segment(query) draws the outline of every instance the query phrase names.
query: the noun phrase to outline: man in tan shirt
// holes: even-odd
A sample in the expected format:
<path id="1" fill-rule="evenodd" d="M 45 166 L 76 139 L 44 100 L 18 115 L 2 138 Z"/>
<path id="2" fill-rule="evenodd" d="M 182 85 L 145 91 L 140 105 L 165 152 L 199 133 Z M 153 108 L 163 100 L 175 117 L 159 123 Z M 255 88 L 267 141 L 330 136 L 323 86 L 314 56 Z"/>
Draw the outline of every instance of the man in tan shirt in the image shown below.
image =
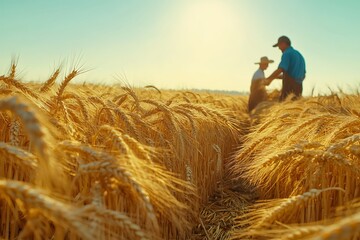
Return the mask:
<path id="1" fill-rule="evenodd" d="M 268 67 L 269 63 L 273 63 L 275 61 L 271 60 L 270 60 L 266 57 L 261 57 L 260 62 L 255 63 L 255 64 L 259 64 L 259 68 L 258 69 L 254 74 L 252 80 L 250 89 L 250 93 L 248 105 L 248 111 L 250 112 L 261 102 L 267 100 L 267 93 L 265 87 L 268 83 L 266 80 L 264 72 Z"/>

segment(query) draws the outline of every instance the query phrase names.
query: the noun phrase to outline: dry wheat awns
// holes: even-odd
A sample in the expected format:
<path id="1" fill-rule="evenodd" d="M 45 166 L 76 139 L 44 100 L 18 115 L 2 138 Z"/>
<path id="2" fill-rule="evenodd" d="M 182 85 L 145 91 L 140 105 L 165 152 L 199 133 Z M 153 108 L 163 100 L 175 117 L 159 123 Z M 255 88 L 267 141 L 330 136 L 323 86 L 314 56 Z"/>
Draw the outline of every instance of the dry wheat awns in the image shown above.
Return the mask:
<path id="1" fill-rule="evenodd" d="M 238 136 L 242 133 L 237 121 L 245 115 L 245 100 L 238 102 L 236 97 L 222 96 L 221 102 L 211 98 L 209 94 L 199 94 L 183 91 L 164 91 L 151 85 L 139 89 L 126 86 L 104 86 L 88 84 L 78 85 L 72 83 L 75 78 L 84 71 L 75 67 L 64 73 L 63 66 L 58 67 L 42 84 L 21 82 L 17 74 L 17 66 L 14 61 L 8 74 L 0 77 L 0 234 L 1 239 L 185 239 L 190 237 L 192 228 L 196 223 L 201 207 L 215 191 L 224 174 L 223 163 L 238 143 Z"/>
<path id="2" fill-rule="evenodd" d="M 351 201 L 360 197 L 359 181 L 360 177 L 360 134 L 360 120 L 357 112 L 360 96 L 335 94 L 330 96 L 305 98 L 299 101 L 273 105 L 266 111 L 260 112 L 256 119 L 256 123 L 251 128 L 234 158 L 228 165 L 234 178 L 243 180 L 250 186 L 257 189 L 259 202 L 249 208 L 249 213 L 238 217 L 238 227 L 231 232 L 234 239 L 242 238 L 277 239 L 359 239 L 359 225 L 356 220 L 359 208 L 351 208 L 336 215 L 336 208 L 350 206 Z M 321 189 L 321 194 L 300 203 L 294 200 L 313 189 Z M 334 189 L 329 191 L 325 189 Z"/>
<path id="3" fill-rule="evenodd" d="M 238 96 L 190 91 L 161 90 L 150 84 L 142 89 L 116 85 L 108 86 L 85 83 L 80 85 L 73 83 L 78 75 L 84 73 L 83 69 L 75 67 L 66 72 L 59 66 L 41 83 L 21 82 L 16 61 L 13 61 L 8 73 L 0 77 L 0 239 L 257 239 L 360 239 L 360 118 L 360 96 L 334 93 L 328 96 L 308 97 L 295 101 L 275 102 L 276 92 L 271 94 L 270 102 L 262 103 L 250 117 L 247 111 L 247 96 Z"/>

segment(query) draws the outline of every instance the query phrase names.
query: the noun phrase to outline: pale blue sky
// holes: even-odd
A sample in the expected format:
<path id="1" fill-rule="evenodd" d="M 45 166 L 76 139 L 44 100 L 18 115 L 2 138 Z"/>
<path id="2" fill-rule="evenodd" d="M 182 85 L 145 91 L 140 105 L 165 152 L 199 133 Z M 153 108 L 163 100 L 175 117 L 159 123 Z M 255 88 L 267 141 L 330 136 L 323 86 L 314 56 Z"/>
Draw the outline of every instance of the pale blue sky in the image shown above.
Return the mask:
<path id="1" fill-rule="evenodd" d="M 294 47 L 304 55 L 307 65 L 307 77 L 304 83 L 305 95 L 314 85 L 318 91 L 326 91 L 328 86 L 334 88 L 339 85 L 346 90 L 360 85 L 357 65 L 360 61 L 360 1 L 354 0 L 182 0 L 150 0 L 114 1 L 77 0 L 49 1 L 44 0 L 20 1 L 0 0 L 0 74 L 7 73 L 12 56 L 19 56 L 19 67 L 24 80 L 45 80 L 58 64 L 67 60 L 67 67 L 71 66 L 72 59 L 82 56 L 81 61 L 91 71 L 79 77 L 77 81 L 93 81 L 99 83 L 115 83 L 115 78 L 126 79 L 129 84 L 136 86 L 153 85 L 163 88 L 203 88 L 245 91 L 249 89 L 251 76 L 256 69 L 254 63 L 263 55 L 275 60 L 266 73 L 267 76 L 277 67 L 282 53 L 272 46 L 280 35 L 290 36 Z M 271 87 L 280 88 L 279 81 Z"/>

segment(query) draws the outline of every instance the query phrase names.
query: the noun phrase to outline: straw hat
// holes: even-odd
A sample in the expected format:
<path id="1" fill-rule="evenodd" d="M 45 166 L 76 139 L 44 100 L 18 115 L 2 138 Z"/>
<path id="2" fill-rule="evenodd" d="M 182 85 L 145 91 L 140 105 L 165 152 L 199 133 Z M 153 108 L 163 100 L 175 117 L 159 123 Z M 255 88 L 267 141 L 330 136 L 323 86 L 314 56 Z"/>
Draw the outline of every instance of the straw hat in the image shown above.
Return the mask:
<path id="1" fill-rule="evenodd" d="M 260 62 L 256 62 L 255 64 L 269 63 L 273 63 L 275 61 L 273 60 L 269 60 L 268 57 L 265 56 L 260 58 Z"/>

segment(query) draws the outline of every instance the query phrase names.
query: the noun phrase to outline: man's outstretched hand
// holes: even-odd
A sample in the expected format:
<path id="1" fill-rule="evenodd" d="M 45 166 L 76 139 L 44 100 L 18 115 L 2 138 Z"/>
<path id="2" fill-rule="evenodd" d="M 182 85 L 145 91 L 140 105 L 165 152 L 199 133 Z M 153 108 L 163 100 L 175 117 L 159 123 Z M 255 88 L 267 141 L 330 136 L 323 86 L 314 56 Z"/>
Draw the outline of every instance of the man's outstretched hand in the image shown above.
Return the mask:
<path id="1" fill-rule="evenodd" d="M 272 81 L 271 79 L 267 78 L 263 80 L 264 85 L 268 86 L 268 84 L 269 86 Z"/>
<path id="2" fill-rule="evenodd" d="M 269 84 L 266 85 L 269 85 L 272 81 L 273 80 L 280 77 L 281 76 L 282 76 L 283 69 L 281 68 L 279 68 L 273 72 L 268 78 L 267 77 L 265 82 Z"/>

